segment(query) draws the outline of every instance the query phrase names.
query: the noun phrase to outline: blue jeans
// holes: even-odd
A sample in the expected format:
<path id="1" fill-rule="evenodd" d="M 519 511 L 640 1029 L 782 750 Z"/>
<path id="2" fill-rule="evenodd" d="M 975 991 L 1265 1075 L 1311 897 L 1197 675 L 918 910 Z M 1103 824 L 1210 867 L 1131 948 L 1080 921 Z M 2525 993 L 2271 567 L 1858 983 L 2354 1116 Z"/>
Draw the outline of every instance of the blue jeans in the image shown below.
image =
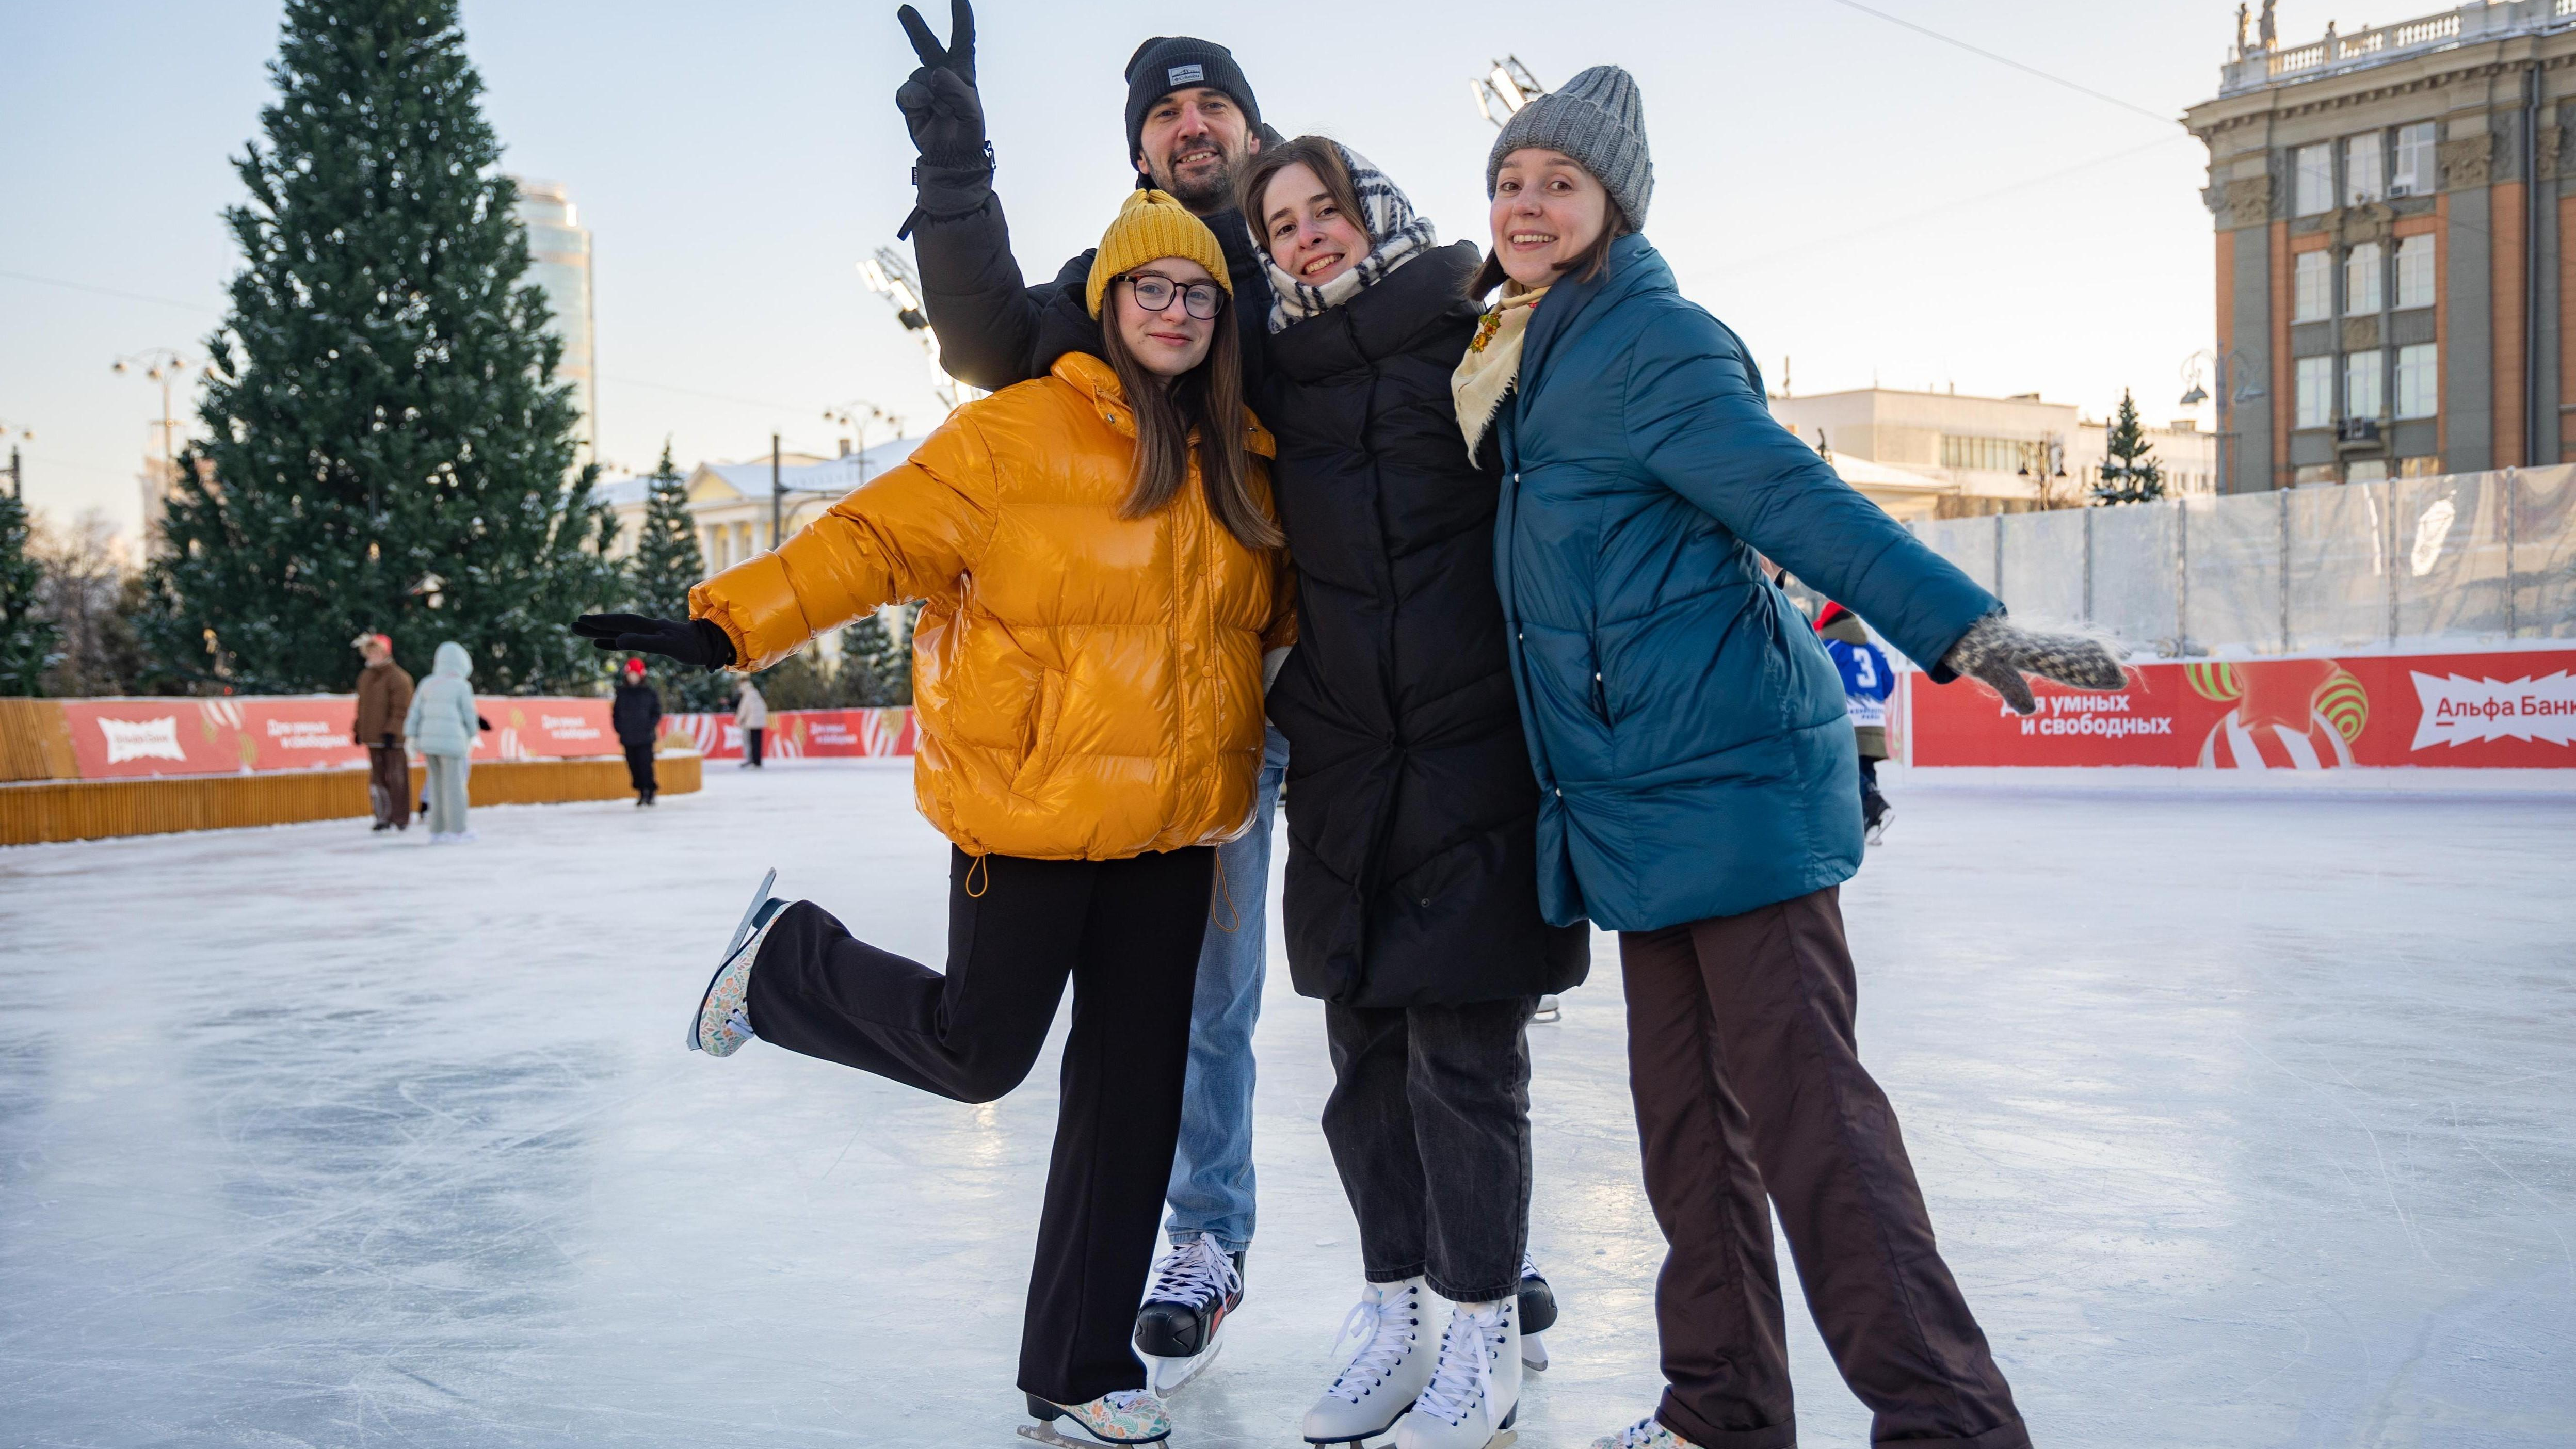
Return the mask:
<path id="1" fill-rule="evenodd" d="M 1255 1066 L 1251 1043 L 1259 1012 L 1266 968 L 1266 905 L 1273 825 L 1289 747 L 1276 728 L 1267 728 L 1253 824 L 1244 836 L 1218 849 L 1219 882 L 1226 898 L 1219 901 L 1198 962 L 1182 1121 L 1167 1197 L 1170 1211 L 1165 1232 L 1176 1243 L 1212 1235 L 1229 1254 L 1249 1246 L 1255 1223 L 1255 1174 L 1252 1153 Z"/>

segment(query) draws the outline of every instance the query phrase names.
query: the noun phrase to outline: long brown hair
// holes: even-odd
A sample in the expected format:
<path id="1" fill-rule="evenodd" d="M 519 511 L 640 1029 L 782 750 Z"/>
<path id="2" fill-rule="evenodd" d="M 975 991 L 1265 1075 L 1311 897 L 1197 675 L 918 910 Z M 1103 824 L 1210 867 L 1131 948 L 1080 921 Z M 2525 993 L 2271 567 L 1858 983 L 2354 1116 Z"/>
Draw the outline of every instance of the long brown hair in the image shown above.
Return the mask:
<path id="1" fill-rule="evenodd" d="M 1323 136 L 1308 134 L 1256 153 L 1238 191 L 1238 206 L 1265 255 L 1269 253 L 1268 219 L 1263 209 L 1263 195 L 1274 177 L 1289 165 L 1304 164 L 1317 176 L 1330 198 L 1371 244 L 1381 240 L 1372 234 L 1354 182 L 1338 146 Z"/>
<path id="2" fill-rule="evenodd" d="M 1251 467 L 1245 443 L 1248 419 L 1243 397 L 1240 338 L 1230 294 L 1214 320 L 1209 351 L 1198 367 L 1170 380 L 1146 371 L 1127 348 L 1120 324 L 1118 285 L 1125 277 L 1113 279 L 1100 318 L 1104 357 L 1117 376 L 1137 423 L 1132 487 L 1119 516 L 1138 519 L 1160 510 L 1176 496 L 1186 480 L 1191 431 L 1196 427 L 1203 491 L 1211 514 L 1245 547 L 1256 550 L 1281 547 L 1286 539 L 1274 520 L 1253 498 L 1249 482 Z"/>

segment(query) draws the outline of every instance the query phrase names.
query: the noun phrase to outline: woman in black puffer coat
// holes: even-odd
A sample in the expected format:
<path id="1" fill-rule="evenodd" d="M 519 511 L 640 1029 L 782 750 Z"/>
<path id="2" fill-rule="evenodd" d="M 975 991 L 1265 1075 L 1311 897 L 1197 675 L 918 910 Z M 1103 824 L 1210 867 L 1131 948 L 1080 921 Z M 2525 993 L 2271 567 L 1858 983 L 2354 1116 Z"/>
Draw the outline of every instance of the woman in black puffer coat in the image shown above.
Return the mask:
<path id="1" fill-rule="evenodd" d="M 1448 1338 L 1463 1355 L 1481 1338 L 1516 1338 L 1530 1182 L 1525 1025 L 1536 998 L 1581 982 L 1589 961 L 1586 929 L 1549 927 L 1538 909 L 1535 860 L 1537 794 L 1508 667 L 1492 561 L 1499 461 L 1472 459 L 1462 445 L 1450 381 L 1480 316 L 1464 291 L 1481 258 L 1471 242 L 1444 248 L 1385 176 L 1335 142 L 1304 136 L 1259 154 L 1245 181 L 1245 214 L 1269 252 L 1274 309 L 1258 413 L 1278 441 L 1272 484 L 1299 576 L 1299 641 L 1268 695 L 1270 717 L 1289 741 L 1285 925 L 1295 989 L 1324 1001 L 1337 1082 L 1322 1122 L 1361 1231 L 1370 1325 L 1342 1378 L 1309 1415 L 1307 1438 L 1377 1427 L 1431 1381 L 1435 1343 L 1424 1333 L 1387 1376 L 1368 1339 L 1418 1317 L 1422 1285 L 1462 1306 Z M 1418 1427 L 1449 1432 L 1502 1422 L 1517 1395 L 1519 1354 L 1510 1351 L 1509 1383 L 1492 1378 L 1492 1404 L 1469 1407 L 1431 1393 Z"/>

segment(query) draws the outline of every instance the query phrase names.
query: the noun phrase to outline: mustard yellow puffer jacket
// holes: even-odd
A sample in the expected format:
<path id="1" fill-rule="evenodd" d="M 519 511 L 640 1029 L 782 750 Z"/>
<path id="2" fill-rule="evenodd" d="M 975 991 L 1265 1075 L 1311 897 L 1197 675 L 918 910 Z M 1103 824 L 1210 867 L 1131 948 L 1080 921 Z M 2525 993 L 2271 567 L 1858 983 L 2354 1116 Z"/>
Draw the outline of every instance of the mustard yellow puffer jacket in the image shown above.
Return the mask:
<path id="1" fill-rule="evenodd" d="M 1263 650 L 1289 641 L 1292 598 L 1283 556 L 1242 546 L 1209 512 L 1194 459 L 1186 486 L 1156 515 L 1130 520 L 1117 515 L 1130 489 L 1135 422 L 1113 370 L 1100 359 L 1076 352 L 1057 360 L 1051 373 L 959 408 L 904 464 L 856 490 L 778 549 L 730 568 L 691 590 L 691 617 L 713 620 L 730 637 L 739 667 L 762 668 L 884 602 L 926 598 L 913 643 L 920 730 L 915 787 L 921 812 L 963 851 L 1043 859 L 1110 859 L 1228 841 L 1248 826 L 1263 743 Z M 1269 510 L 1270 435 L 1250 426 L 1253 496 Z"/>

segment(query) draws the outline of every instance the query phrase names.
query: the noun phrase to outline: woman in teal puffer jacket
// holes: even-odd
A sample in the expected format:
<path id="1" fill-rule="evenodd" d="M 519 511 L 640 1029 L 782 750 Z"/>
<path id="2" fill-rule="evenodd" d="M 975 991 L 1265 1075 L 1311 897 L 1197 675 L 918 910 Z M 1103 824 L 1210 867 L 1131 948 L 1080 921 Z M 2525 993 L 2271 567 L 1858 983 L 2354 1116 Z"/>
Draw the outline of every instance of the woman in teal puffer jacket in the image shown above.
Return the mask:
<path id="1" fill-rule="evenodd" d="M 1471 450 L 1493 428 L 1505 466 L 1495 550 L 1515 685 L 1541 794 L 1538 889 L 1548 919 L 1618 929 L 1646 1189 L 1672 1250 L 1657 1291 L 1667 1395 L 1655 1416 L 1599 1442 L 1595 1449 L 1770 1449 L 1796 1439 L 1769 1211 L 1775 1206 L 1825 1342 L 1854 1392 L 1875 1411 L 1874 1440 L 1965 1449 L 2024 1449 L 2028 1442 L 2009 1389 L 1939 1252 L 1888 1101 L 1858 1060 L 1853 1034 L 1854 979 L 1836 896 L 1863 854 L 1855 759 L 1840 676 L 1784 594 L 1761 573 L 1756 549 L 1858 612 L 1941 682 L 1974 673 L 2027 713 L 2026 670 L 2101 689 L 2123 683 L 2117 659 L 2090 641 L 2029 635 L 2006 623 L 1995 598 L 1916 541 L 1770 417 L 1760 375 L 1736 336 L 1677 291 L 1670 269 L 1639 233 L 1653 185 L 1636 85 L 1623 70 L 1601 66 L 1513 116 L 1488 159 L 1495 253 L 1481 284 L 1513 283 L 1477 334 L 1453 384 Z"/>

